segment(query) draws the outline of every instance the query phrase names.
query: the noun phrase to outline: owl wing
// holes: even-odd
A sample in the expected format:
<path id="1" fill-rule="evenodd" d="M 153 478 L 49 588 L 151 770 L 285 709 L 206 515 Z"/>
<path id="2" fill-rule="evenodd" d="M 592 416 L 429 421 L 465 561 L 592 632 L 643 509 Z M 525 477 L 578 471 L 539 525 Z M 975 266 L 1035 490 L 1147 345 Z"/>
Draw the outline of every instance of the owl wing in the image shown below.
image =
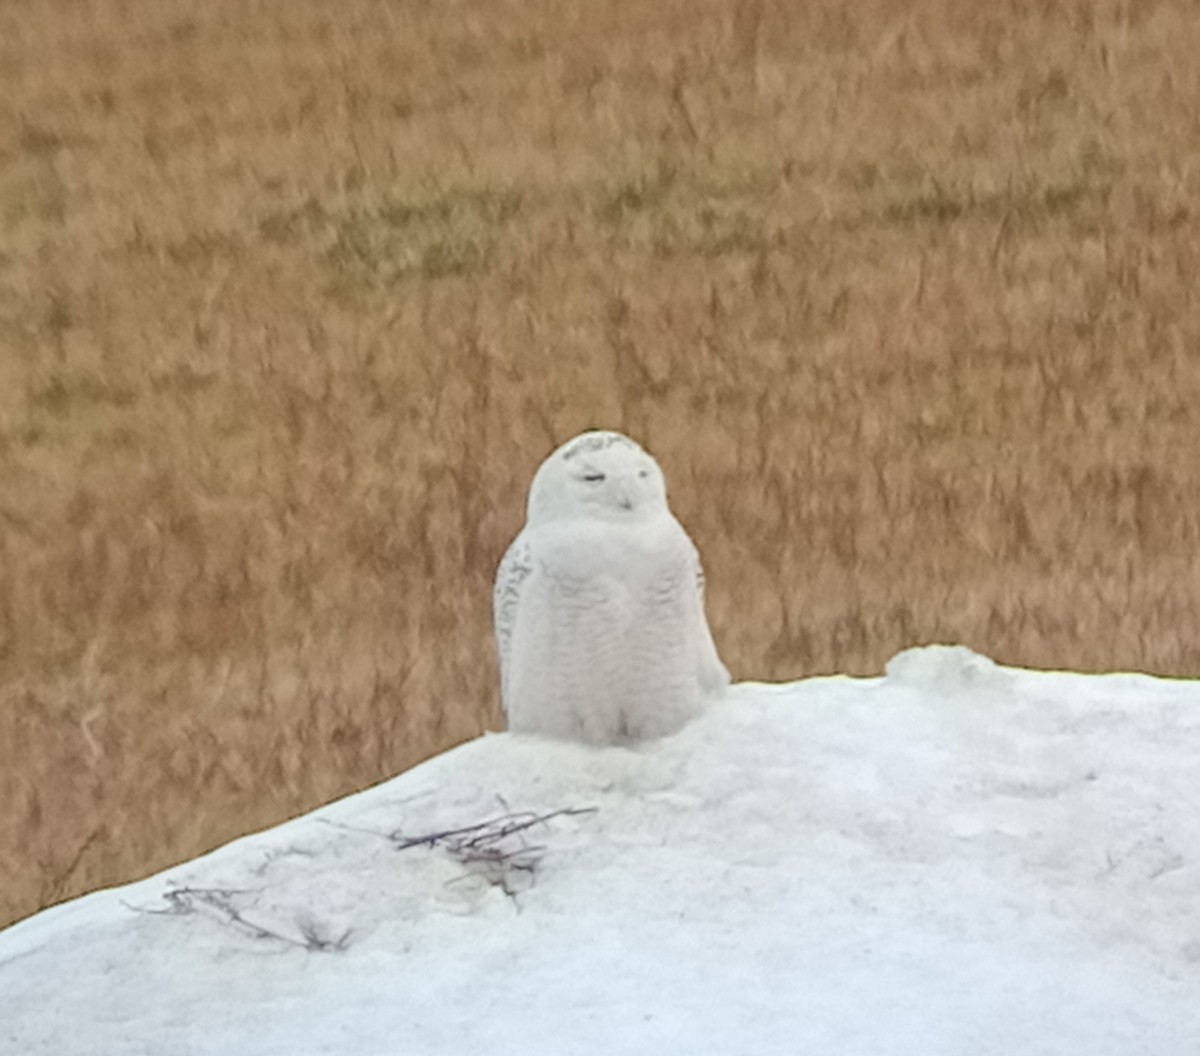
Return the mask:
<path id="1" fill-rule="evenodd" d="M 698 551 L 693 544 L 692 549 L 692 562 L 694 566 L 694 575 L 697 592 L 703 606 L 705 595 L 705 575 L 700 560 Z"/>
<path id="2" fill-rule="evenodd" d="M 534 569 L 532 550 L 527 534 L 523 530 L 507 550 L 499 565 L 494 586 L 493 602 L 494 608 L 494 630 L 500 667 L 501 695 L 502 705 L 507 715 L 508 703 L 512 640 L 524 584 Z"/>
<path id="3" fill-rule="evenodd" d="M 694 574 L 696 606 L 701 640 L 699 662 L 700 668 L 699 675 L 701 684 L 705 691 L 712 695 L 721 694 L 731 681 L 729 671 L 720 659 L 708 622 L 705 604 L 705 578 L 698 550 L 688 539 L 689 547 Z"/>

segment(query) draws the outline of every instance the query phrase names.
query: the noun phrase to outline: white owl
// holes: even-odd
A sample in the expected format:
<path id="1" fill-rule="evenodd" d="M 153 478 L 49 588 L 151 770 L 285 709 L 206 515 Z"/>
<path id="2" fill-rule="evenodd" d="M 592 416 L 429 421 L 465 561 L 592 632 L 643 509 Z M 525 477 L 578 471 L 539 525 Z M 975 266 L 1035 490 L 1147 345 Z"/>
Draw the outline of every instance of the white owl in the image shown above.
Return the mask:
<path id="1" fill-rule="evenodd" d="M 500 663 L 502 701 L 510 729 L 600 744 L 627 743 L 675 732 L 729 684 L 729 674 L 719 658 L 705 615 L 703 578 L 697 550 L 668 507 L 664 477 L 658 464 L 635 442 L 617 432 L 586 432 L 560 447 L 539 467 L 530 489 L 526 524 L 501 561 L 494 590 L 495 631 Z"/>

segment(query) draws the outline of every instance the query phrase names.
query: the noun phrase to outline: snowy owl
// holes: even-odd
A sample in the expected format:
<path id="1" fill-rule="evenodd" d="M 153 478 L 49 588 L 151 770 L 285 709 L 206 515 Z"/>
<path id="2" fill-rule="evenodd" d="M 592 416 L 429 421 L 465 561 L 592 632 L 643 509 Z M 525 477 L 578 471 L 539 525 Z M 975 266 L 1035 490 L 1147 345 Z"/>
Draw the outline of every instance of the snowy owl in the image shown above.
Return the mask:
<path id="1" fill-rule="evenodd" d="M 495 633 L 500 662 L 501 696 L 510 729 L 599 744 L 627 743 L 675 732 L 729 684 L 729 674 L 720 660 L 705 616 L 703 576 L 696 547 L 668 508 L 664 477 L 656 461 L 632 440 L 616 432 L 596 431 L 582 434 L 556 450 L 538 469 L 530 489 L 526 524 L 501 561 L 494 589 Z"/>

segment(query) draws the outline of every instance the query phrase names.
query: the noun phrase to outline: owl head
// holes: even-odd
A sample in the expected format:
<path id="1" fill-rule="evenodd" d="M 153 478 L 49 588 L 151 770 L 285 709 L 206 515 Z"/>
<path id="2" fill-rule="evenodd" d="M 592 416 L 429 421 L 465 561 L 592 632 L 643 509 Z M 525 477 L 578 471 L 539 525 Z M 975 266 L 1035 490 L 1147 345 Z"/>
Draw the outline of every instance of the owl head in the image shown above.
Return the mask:
<path id="1" fill-rule="evenodd" d="M 640 520 L 667 512 L 666 485 L 660 466 L 637 444 L 621 433 L 590 430 L 561 445 L 541 466 L 535 475 L 529 494 L 528 519 L 530 524 L 581 517 L 619 522 Z"/>

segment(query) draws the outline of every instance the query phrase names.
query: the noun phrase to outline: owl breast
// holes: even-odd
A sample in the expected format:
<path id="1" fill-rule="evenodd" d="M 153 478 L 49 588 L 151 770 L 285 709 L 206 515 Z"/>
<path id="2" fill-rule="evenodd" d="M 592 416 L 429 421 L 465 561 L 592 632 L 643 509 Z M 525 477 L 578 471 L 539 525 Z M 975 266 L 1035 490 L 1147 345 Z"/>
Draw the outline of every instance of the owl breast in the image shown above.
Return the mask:
<path id="1" fill-rule="evenodd" d="M 695 620 L 695 583 L 689 543 L 672 517 L 648 532 L 643 524 L 634 534 L 609 525 L 586 525 L 571 533 L 538 541 L 538 556 L 523 597 L 513 639 L 513 678 L 509 716 L 510 727 L 596 743 L 617 743 L 665 735 L 683 726 L 701 707 Z"/>

